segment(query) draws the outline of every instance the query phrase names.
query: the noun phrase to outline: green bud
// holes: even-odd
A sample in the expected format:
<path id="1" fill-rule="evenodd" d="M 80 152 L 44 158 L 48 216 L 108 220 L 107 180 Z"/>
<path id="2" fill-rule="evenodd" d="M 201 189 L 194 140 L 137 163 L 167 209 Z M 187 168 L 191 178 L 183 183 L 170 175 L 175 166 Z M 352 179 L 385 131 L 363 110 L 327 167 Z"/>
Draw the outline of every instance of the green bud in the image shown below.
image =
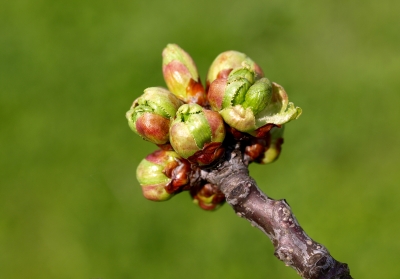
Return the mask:
<path id="1" fill-rule="evenodd" d="M 203 165 L 207 165 L 213 162 L 223 154 L 221 147 L 223 141 L 225 137 L 225 131 L 223 119 L 218 113 L 204 108 L 196 104 L 184 104 L 177 111 L 175 119 L 172 121 L 170 129 L 170 142 L 175 151 L 181 156 L 196 164 Z"/>
<path id="2" fill-rule="evenodd" d="M 237 68 L 231 71 L 228 77 L 228 83 L 230 83 L 240 79 L 244 79 L 248 80 L 249 83 L 252 84 L 255 82 L 255 75 L 256 75 L 254 71 L 247 67 L 242 67 L 244 68 Z"/>
<path id="3" fill-rule="evenodd" d="M 196 103 L 204 107 L 207 103 L 204 87 L 201 83 L 195 63 L 188 53 L 187 53 L 176 44 L 168 44 L 166 48 L 164 49 L 162 54 L 163 60 L 163 73 L 165 81 L 170 91 L 180 99 L 186 103 Z"/>
<path id="4" fill-rule="evenodd" d="M 239 68 L 239 69 L 232 71 L 227 80 L 227 86 L 224 93 L 224 97 L 223 101 L 222 108 L 225 108 L 237 105 L 240 105 L 244 108 L 251 108 L 252 112 L 256 114 L 264 109 L 266 105 L 266 103 L 270 98 L 272 94 L 272 86 L 270 82 L 267 78 L 262 78 L 256 81 L 254 80 L 255 72 L 246 68 Z"/>
<path id="5" fill-rule="evenodd" d="M 182 102 L 167 90 L 160 87 L 153 87 L 145 89 L 144 94 L 135 100 L 130 109 L 126 114 L 126 116 L 129 125 L 132 130 L 144 139 L 156 144 L 164 144 L 168 142 L 169 138 L 169 131 L 170 119 L 175 116 L 176 111 L 182 104 Z"/>
<path id="6" fill-rule="evenodd" d="M 230 72 L 238 68 L 244 68 L 242 67 L 248 68 L 254 71 L 256 79 L 260 78 L 264 76 L 262 70 L 253 60 L 243 53 L 235 51 L 227 51 L 218 55 L 210 67 L 207 76 L 207 89 L 213 81 L 219 78 L 227 78 Z"/>
<path id="7" fill-rule="evenodd" d="M 239 71 L 232 71 L 227 80 L 227 85 L 225 90 L 223 99 L 222 108 L 230 107 L 237 104 L 241 104 L 245 99 L 246 93 L 254 82 L 253 76 L 248 69 L 239 69 Z"/>
<path id="8" fill-rule="evenodd" d="M 266 105 L 271 98 L 272 94 L 272 85 L 270 81 L 266 78 L 262 78 L 255 82 L 249 89 L 245 94 L 245 99 L 240 102 L 236 102 L 233 104 L 239 104 L 243 106 L 243 108 L 251 108 L 252 112 L 256 115 L 264 109 L 265 109 Z"/>
<path id="9" fill-rule="evenodd" d="M 209 102 L 213 110 L 219 111 L 227 124 L 232 127 L 240 131 L 250 133 L 257 129 L 255 119 L 255 115 L 265 108 L 272 94 L 272 84 L 267 78 L 255 79 L 256 73 L 252 70 L 248 68 L 238 68 L 230 72 L 227 78 L 218 78 L 212 83 L 209 89 L 208 96 Z"/>
<path id="10" fill-rule="evenodd" d="M 141 161 L 137 169 L 136 174 L 138 181 L 141 186 L 144 197 L 150 200 L 157 201 L 164 201 L 169 199 L 176 193 L 182 190 L 183 187 L 189 183 L 190 164 L 179 156 L 176 152 L 172 151 L 157 150 L 149 155 Z"/>
<path id="11" fill-rule="evenodd" d="M 239 90 L 235 92 L 231 93 L 229 89 L 231 88 L 229 84 L 227 87 L 223 104 L 223 108 L 220 112 L 226 123 L 232 127 L 240 131 L 252 134 L 257 129 L 256 116 L 259 112 L 263 111 L 271 99 L 272 93 L 272 86 L 270 82 L 267 78 L 261 78 L 252 85 L 244 93 Z"/>
<path id="12" fill-rule="evenodd" d="M 294 107 L 293 103 L 288 102 L 288 97 L 282 86 L 275 83 L 271 83 L 267 78 L 262 78 L 257 80 L 251 84 L 252 76 L 246 73 L 247 69 L 239 69 L 231 72 L 226 80 L 217 79 L 211 84 L 208 96 L 211 106 L 214 110 L 218 110 L 226 123 L 230 126 L 242 132 L 245 132 L 255 136 L 259 133 L 256 131 L 266 125 L 271 127 L 281 125 L 299 117 L 301 113 L 301 108 Z"/>

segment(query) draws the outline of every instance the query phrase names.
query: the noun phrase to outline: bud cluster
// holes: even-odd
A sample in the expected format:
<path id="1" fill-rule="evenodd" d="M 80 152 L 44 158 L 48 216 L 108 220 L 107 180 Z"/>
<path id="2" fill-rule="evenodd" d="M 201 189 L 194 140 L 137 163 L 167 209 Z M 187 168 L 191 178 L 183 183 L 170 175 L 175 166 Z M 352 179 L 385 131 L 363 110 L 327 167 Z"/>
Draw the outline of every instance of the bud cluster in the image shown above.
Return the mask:
<path id="1" fill-rule="evenodd" d="M 224 203 L 225 197 L 217 186 L 204 181 L 199 181 L 194 178 L 201 168 L 210 168 L 224 157 L 227 142 L 240 142 L 248 162 L 254 162 L 264 164 L 275 161 L 279 156 L 283 139 L 283 125 L 300 116 L 301 109 L 288 101 L 288 96 L 283 87 L 265 77 L 263 71 L 254 61 L 244 54 L 236 51 L 227 51 L 218 55 L 209 68 L 206 81 L 206 88 L 202 85 L 195 63 L 188 53 L 175 44 L 169 44 L 162 52 L 162 71 L 168 89 L 160 87 L 151 87 L 146 89 L 143 95 L 135 100 L 126 115 L 130 128 L 144 139 L 157 145 L 161 148 L 144 158 L 137 168 L 137 178 L 142 188 L 143 194 L 148 200 L 163 201 L 184 190 L 189 190 L 194 202 L 206 210 L 214 210 Z"/>

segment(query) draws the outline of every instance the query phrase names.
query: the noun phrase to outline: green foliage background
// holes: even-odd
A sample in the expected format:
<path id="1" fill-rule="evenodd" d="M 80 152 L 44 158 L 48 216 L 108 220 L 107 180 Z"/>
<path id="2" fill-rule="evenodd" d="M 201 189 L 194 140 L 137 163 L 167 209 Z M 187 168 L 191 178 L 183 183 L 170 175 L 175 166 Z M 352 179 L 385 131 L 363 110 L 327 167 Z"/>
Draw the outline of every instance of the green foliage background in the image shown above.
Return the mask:
<path id="1" fill-rule="evenodd" d="M 161 70 L 161 52 L 167 43 L 177 43 L 193 56 L 204 79 L 208 66 L 220 52 L 231 49 L 245 52 L 262 66 L 267 76 L 285 87 L 291 100 L 303 109 L 303 116 L 287 126 L 282 156 L 275 164 L 251 166 L 251 173 L 265 192 L 275 198 L 286 198 L 305 230 L 315 239 L 326 245 L 335 258 L 348 263 L 355 278 L 400 278 L 398 256 L 400 249 L 399 234 L 400 128 L 400 46 L 399 17 L 400 1 L 300 1 L 296 0 L 246 1 L 209 0 L 201 1 L 168 1 L 16 0 L 2 2 L 0 12 L 0 278 L 164 278 L 298 278 L 295 272 L 274 258 L 272 245 L 262 233 L 235 215 L 228 205 L 213 213 L 204 212 L 191 203 L 186 192 L 165 203 L 154 203 L 144 199 L 135 177 L 135 169 L 141 159 L 156 148 L 132 133 L 127 125 L 124 114 L 146 87 L 164 85 Z"/>

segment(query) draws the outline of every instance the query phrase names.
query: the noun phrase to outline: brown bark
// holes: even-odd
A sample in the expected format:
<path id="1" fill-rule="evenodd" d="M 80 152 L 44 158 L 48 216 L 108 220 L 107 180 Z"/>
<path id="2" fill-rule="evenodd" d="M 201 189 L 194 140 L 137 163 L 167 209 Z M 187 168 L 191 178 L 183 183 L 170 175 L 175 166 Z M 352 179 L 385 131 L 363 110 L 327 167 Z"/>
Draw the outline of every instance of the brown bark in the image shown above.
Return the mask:
<path id="1" fill-rule="evenodd" d="M 292 212 L 290 207 L 285 200 L 275 200 L 270 198 L 259 189 L 255 181 L 249 176 L 248 168 L 248 164 L 237 144 L 236 148 L 228 149 L 224 160 L 211 169 L 205 169 L 201 170 L 200 178 L 218 186 L 225 195 L 228 204 L 233 207 L 237 215 L 248 220 L 252 225 L 257 227 L 269 237 L 273 244 L 275 249 L 275 256 L 289 266 L 295 269 L 302 278 L 311 279 L 352 279 L 347 264 L 336 261 L 322 244 L 316 242 L 307 235 L 300 225 Z"/>

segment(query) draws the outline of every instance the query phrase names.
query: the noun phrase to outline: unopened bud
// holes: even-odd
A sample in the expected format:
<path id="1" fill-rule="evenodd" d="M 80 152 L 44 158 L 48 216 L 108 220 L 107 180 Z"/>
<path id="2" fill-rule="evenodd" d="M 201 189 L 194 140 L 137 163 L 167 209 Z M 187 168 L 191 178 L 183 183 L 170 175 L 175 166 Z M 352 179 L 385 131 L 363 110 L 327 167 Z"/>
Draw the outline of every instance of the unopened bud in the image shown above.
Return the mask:
<path id="1" fill-rule="evenodd" d="M 225 137 L 225 131 L 223 119 L 218 113 L 204 108 L 196 104 L 183 104 L 178 110 L 175 119 L 172 121 L 170 131 L 170 142 L 175 151 L 181 156 L 196 164 L 202 165 L 206 165 L 210 164 L 223 155 L 222 143 Z"/>
<path id="2" fill-rule="evenodd" d="M 182 105 L 181 101 L 166 89 L 159 87 L 146 88 L 143 95 L 136 99 L 129 110 L 126 114 L 126 118 L 131 129 L 144 139 L 156 144 L 166 144 L 169 140 L 169 133 L 170 119 L 175 116 L 177 109 Z"/>
<path id="3" fill-rule="evenodd" d="M 136 176 L 141 186 L 144 197 L 150 200 L 157 201 L 164 201 L 169 199 L 176 193 L 182 190 L 183 187 L 189 183 L 190 164 L 179 156 L 176 152 L 172 151 L 157 150 L 149 155 L 141 161 L 137 169 Z"/>
<path id="4" fill-rule="evenodd" d="M 196 103 L 202 106 L 205 106 L 207 102 L 204 88 L 200 80 L 196 65 L 188 53 L 175 44 L 168 44 L 166 48 L 164 49 L 162 54 L 163 60 L 163 73 L 165 81 L 170 91 L 180 99 L 186 103 Z"/>
<path id="5" fill-rule="evenodd" d="M 227 78 L 217 78 L 210 86 L 207 96 L 212 109 L 219 112 L 227 124 L 236 130 L 256 136 L 262 135 L 269 131 L 273 126 L 279 126 L 299 117 L 301 113 L 301 109 L 288 102 L 288 96 L 282 87 L 276 83 L 272 83 L 266 78 L 254 79 L 256 75 L 254 71 L 248 68 L 240 68 L 231 71 Z"/>
<path id="6" fill-rule="evenodd" d="M 227 51 L 218 55 L 213 62 L 209 69 L 207 76 L 207 88 L 215 79 L 220 78 L 227 78 L 231 71 L 240 68 L 246 67 L 254 71 L 256 75 L 256 79 L 263 77 L 264 75 L 262 70 L 253 60 L 243 53 L 236 51 Z"/>

